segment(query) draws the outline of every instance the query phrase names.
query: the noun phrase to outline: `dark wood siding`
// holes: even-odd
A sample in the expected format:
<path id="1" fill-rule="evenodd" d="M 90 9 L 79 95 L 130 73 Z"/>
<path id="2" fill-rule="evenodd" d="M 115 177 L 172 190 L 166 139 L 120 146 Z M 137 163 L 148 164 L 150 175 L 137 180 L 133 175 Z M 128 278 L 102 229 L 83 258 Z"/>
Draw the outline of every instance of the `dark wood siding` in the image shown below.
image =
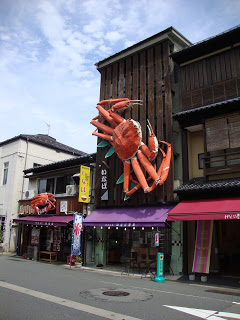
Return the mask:
<path id="1" fill-rule="evenodd" d="M 180 71 L 182 102 L 182 109 L 185 110 L 212 103 L 240 96 L 239 81 L 240 83 L 240 48 L 237 47 L 232 49 L 215 55 L 204 59 L 181 66 Z"/>
<path id="2" fill-rule="evenodd" d="M 60 202 L 63 201 L 67 201 L 68 205 L 68 212 L 71 213 L 76 212 L 83 213 L 83 204 L 82 202 L 78 202 L 78 196 L 74 196 L 70 197 L 57 197 L 56 200 L 56 214 L 59 215 L 64 215 L 64 213 L 60 212 Z M 19 207 L 22 206 L 31 206 L 31 200 L 20 200 L 19 203 Z M 52 211 L 49 211 L 49 215 L 51 212 Z M 36 215 L 38 214 L 36 213 L 35 213 Z"/>
<path id="3" fill-rule="evenodd" d="M 165 41 L 126 58 L 107 67 L 101 70 L 101 77 L 100 100 L 113 98 L 126 97 L 133 99 L 142 99 L 143 105 L 139 106 L 135 106 L 130 110 L 126 110 L 123 114 L 125 118 L 132 118 L 140 122 L 142 128 L 143 142 L 147 144 L 148 135 L 147 128 L 147 118 L 151 123 L 154 131 L 158 139 L 172 143 L 172 97 L 170 72 L 169 46 L 169 42 Z M 123 164 L 115 154 L 108 158 L 104 158 L 109 148 L 106 147 L 97 149 L 96 172 L 96 188 L 95 205 L 99 207 L 112 206 L 119 206 L 149 204 L 157 204 L 163 201 L 171 201 L 173 198 L 173 168 L 171 168 L 169 176 L 164 185 L 160 187 L 158 186 L 151 194 L 144 194 L 142 190 L 137 191 L 129 200 L 124 201 L 124 196 L 122 188 L 122 184 L 116 185 L 116 182 L 123 172 Z M 108 185 L 108 200 L 101 200 L 100 194 L 101 194 L 100 172 L 103 161 L 109 166 Z M 162 160 L 160 152 L 157 159 L 158 169 Z"/>

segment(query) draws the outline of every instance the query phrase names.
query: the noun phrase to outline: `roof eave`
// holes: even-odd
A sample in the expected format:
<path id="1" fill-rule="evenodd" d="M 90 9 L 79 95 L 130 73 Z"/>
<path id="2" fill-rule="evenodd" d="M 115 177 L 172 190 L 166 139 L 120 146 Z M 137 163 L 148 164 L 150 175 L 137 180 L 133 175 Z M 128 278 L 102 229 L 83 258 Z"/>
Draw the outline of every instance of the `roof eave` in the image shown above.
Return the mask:
<path id="1" fill-rule="evenodd" d="M 191 46 L 185 48 L 176 52 L 171 53 L 171 57 L 177 64 L 182 64 L 197 57 L 200 57 L 204 55 L 207 55 L 214 52 L 224 50 L 232 47 L 238 44 L 239 46 L 240 29 L 240 25 L 235 27 L 209 38 L 199 42 Z"/>
<path id="2" fill-rule="evenodd" d="M 127 57 L 135 54 L 149 47 L 153 46 L 166 40 L 169 40 L 172 44 L 177 43 L 182 47 L 187 47 L 191 45 L 192 45 L 192 43 L 180 33 L 175 29 L 172 27 L 170 27 L 165 30 L 152 36 L 121 51 L 107 58 L 96 63 L 95 64 L 95 65 L 99 71 L 104 68 L 114 63 Z"/>

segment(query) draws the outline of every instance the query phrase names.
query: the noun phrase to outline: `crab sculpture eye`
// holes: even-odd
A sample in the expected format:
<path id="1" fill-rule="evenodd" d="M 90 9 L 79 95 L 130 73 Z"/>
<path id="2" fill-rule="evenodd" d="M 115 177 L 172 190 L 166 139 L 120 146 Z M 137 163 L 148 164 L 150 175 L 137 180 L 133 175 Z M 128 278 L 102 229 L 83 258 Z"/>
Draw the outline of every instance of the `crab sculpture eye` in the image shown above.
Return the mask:
<path id="1" fill-rule="evenodd" d="M 103 100 L 96 105 L 99 112 L 98 116 L 92 119 L 91 124 L 98 128 L 92 134 L 103 139 L 103 141 L 97 147 L 101 147 L 111 144 L 111 148 L 106 156 L 107 157 L 116 152 L 118 156 L 123 162 L 124 172 L 122 176 L 118 179 L 117 183 L 123 183 L 123 190 L 125 194 L 124 200 L 126 200 L 141 187 L 145 193 L 148 193 L 155 189 L 157 185 L 162 185 L 166 180 L 168 176 L 170 165 L 172 152 L 170 143 L 163 141 L 159 141 L 167 146 L 167 152 L 166 154 L 160 146 L 149 121 L 147 126 L 149 134 L 148 146 L 142 142 L 142 131 L 140 123 L 132 119 L 125 119 L 116 112 L 142 104 L 140 100 L 130 100 L 127 98 Z M 162 156 L 162 163 L 157 171 L 155 160 L 160 149 Z M 104 118 L 111 126 L 111 127 L 104 124 L 100 121 L 100 116 Z M 133 170 L 137 179 L 133 179 L 132 172 Z M 102 107 L 108 105 L 110 109 L 106 110 Z M 147 182 L 153 180 L 151 187 Z M 144 173 L 146 171 L 149 177 L 146 177 Z"/>

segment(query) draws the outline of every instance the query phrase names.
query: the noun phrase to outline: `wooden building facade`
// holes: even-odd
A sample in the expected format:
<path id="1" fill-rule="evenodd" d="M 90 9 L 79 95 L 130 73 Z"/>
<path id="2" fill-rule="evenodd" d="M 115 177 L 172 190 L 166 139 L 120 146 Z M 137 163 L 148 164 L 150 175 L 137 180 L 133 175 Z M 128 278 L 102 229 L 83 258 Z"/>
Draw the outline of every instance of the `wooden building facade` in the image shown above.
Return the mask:
<path id="1" fill-rule="evenodd" d="M 100 100 L 126 97 L 132 100 L 142 100 L 142 106 L 135 106 L 131 109 L 126 110 L 123 115 L 126 119 L 131 118 L 141 123 L 143 142 L 147 144 L 148 137 L 147 126 L 147 118 L 150 122 L 154 132 L 158 140 L 164 140 L 172 144 L 173 142 L 173 132 L 172 119 L 174 94 L 176 94 L 177 80 L 174 76 L 174 67 L 169 56 L 172 52 L 190 45 L 190 42 L 174 29 L 171 27 L 153 36 L 106 59 L 101 61 L 96 64 L 97 68 L 101 75 Z M 95 205 L 99 207 L 128 206 L 155 205 L 164 202 L 171 202 L 173 197 L 174 163 L 172 159 L 169 175 L 163 186 L 157 186 L 155 190 L 148 194 L 144 194 L 142 190 L 138 190 L 131 198 L 126 201 L 124 199 L 122 184 L 115 184 L 123 172 L 123 165 L 120 159 L 114 154 L 108 158 L 104 158 L 107 152 L 107 148 L 97 148 L 96 170 Z M 102 168 L 107 172 L 107 185 L 108 197 L 103 197 L 104 191 L 102 188 Z M 162 160 L 160 152 L 157 158 L 157 170 Z"/>
<path id="2" fill-rule="evenodd" d="M 185 153 L 184 162 L 185 166 L 184 175 L 184 182 L 192 178 L 203 177 L 207 180 L 224 179 L 232 178 L 240 176 L 240 116 L 239 108 L 240 90 L 240 47 L 239 42 L 240 28 L 238 27 L 186 49 L 172 55 L 174 61 L 178 63 L 180 75 L 180 111 L 174 115 L 174 119 L 178 121 L 183 129 L 184 133 L 184 143 Z M 190 137 L 195 132 L 201 132 L 202 138 L 202 172 L 195 175 L 190 173 L 188 169 L 191 162 L 189 155 L 186 151 L 189 146 Z"/>
<path id="3" fill-rule="evenodd" d="M 179 123 L 182 129 L 183 161 L 183 179 L 184 183 L 175 190 L 181 201 L 168 216 L 168 221 L 183 221 L 184 231 L 184 254 L 185 272 L 190 274 L 193 266 L 196 226 L 198 220 L 214 220 L 210 271 L 233 275 L 239 275 L 240 255 L 239 219 L 240 215 L 239 207 L 240 175 L 240 41 L 240 27 L 238 26 L 171 55 L 172 59 L 177 63 L 180 82 L 179 111 L 173 115 L 173 119 Z M 186 213 L 186 206 L 191 201 L 193 211 Z M 205 204 L 205 212 L 202 208 L 203 203 Z M 176 216 L 181 210 L 181 215 Z"/>

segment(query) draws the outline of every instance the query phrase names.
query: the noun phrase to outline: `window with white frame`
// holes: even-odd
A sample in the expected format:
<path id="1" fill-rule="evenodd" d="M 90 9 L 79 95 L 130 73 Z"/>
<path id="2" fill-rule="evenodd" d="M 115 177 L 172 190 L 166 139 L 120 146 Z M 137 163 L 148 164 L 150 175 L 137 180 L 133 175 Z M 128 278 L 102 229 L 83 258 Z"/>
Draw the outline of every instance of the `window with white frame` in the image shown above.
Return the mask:
<path id="1" fill-rule="evenodd" d="M 6 185 L 7 183 L 8 172 L 9 162 L 5 162 L 4 164 L 3 177 L 3 185 Z"/>

